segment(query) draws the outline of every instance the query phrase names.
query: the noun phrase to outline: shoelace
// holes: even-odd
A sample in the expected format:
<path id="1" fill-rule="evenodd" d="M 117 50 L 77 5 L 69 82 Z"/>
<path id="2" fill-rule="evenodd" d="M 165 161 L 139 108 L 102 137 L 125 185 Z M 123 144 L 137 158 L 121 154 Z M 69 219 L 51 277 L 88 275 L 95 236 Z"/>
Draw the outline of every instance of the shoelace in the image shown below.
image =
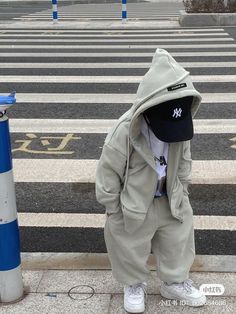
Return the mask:
<path id="1" fill-rule="evenodd" d="M 139 295 L 140 295 L 142 290 L 143 290 L 146 296 L 147 296 L 147 291 L 146 289 L 147 285 L 143 283 L 139 283 L 134 285 L 129 286 L 129 290 L 128 290 L 130 294 Z"/>
<path id="2" fill-rule="evenodd" d="M 183 286 L 186 291 L 190 292 L 192 291 L 192 287 L 193 281 L 191 279 L 187 279 L 181 283 L 177 284 L 177 285 L 181 286 L 179 285 Z"/>
<path id="3" fill-rule="evenodd" d="M 144 299 L 146 311 L 148 312 L 149 310 L 148 299 L 147 288 L 147 284 L 145 283 L 140 283 L 130 286 L 129 287 L 129 293 L 132 294 L 130 293 L 134 294 L 139 295 L 141 291 L 140 289 L 142 289 L 144 291 L 145 297 Z"/>

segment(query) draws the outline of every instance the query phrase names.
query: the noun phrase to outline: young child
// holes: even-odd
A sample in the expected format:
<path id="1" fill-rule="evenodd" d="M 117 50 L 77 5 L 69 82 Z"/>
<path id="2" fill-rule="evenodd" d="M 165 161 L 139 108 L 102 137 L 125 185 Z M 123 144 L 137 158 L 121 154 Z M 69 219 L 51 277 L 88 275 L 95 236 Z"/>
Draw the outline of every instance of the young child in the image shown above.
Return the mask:
<path id="1" fill-rule="evenodd" d="M 193 213 L 188 196 L 188 188 L 191 178 L 191 163 L 190 140 L 193 136 L 193 124 L 192 120 L 200 105 L 201 97 L 194 87 L 187 71 L 176 62 L 167 51 L 158 48 L 154 55 L 150 69 L 143 78 L 139 86 L 134 104 L 126 113 L 121 116 L 106 138 L 101 157 L 98 164 L 96 176 L 96 195 L 98 202 L 105 206 L 107 217 L 104 232 L 105 240 L 112 268 L 112 272 L 117 281 L 124 285 L 124 309 L 131 313 L 140 313 L 145 310 L 144 293 L 147 285 L 146 281 L 150 272 L 146 265 L 151 249 L 157 261 L 157 272 L 161 281 L 160 294 L 166 298 L 182 300 L 186 304 L 192 306 L 200 306 L 206 303 L 206 297 L 192 285 L 193 281 L 189 279 L 189 272 L 195 256 L 193 221 Z"/>

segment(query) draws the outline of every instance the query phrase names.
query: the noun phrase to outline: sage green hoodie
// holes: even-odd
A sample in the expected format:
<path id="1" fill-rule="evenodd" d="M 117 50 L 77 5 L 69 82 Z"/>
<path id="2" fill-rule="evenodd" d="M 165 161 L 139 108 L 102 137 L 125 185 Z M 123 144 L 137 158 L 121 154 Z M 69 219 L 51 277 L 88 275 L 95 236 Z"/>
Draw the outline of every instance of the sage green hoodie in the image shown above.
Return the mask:
<path id="1" fill-rule="evenodd" d="M 138 88 L 135 100 L 132 107 L 124 114 L 120 117 L 115 125 L 110 131 L 106 137 L 101 157 L 98 163 L 96 174 L 96 195 L 98 202 L 105 206 L 106 212 L 111 214 L 122 210 L 125 227 L 125 230 L 130 233 L 134 232 L 144 221 L 147 211 L 153 200 L 156 190 L 158 177 L 156 171 L 154 158 L 148 144 L 141 131 L 140 125 L 143 112 L 148 108 L 173 99 L 181 98 L 187 96 L 193 96 L 193 102 L 191 106 L 191 113 L 193 118 L 200 105 L 201 97 L 198 91 L 194 87 L 188 72 L 164 49 L 157 49 L 154 54 L 151 66 L 149 70 L 144 76 Z M 168 143 L 169 149 L 167 165 L 167 193 L 172 215 L 181 222 L 183 221 L 183 206 L 191 206 L 189 202 L 183 202 L 184 195 L 187 196 L 188 192 L 187 188 L 191 180 L 191 170 L 192 162 L 190 148 L 190 141 L 182 141 L 184 142 Z"/>

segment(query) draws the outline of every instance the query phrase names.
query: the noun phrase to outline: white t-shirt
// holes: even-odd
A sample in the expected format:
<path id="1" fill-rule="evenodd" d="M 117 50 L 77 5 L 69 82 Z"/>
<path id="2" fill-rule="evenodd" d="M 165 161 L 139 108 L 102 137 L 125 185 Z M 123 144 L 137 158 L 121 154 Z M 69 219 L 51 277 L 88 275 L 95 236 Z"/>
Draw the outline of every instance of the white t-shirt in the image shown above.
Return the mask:
<path id="1" fill-rule="evenodd" d="M 142 117 L 141 124 L 141 131 L 144 136 L 145 137 L 150 148 L 153 154 L 153 156 L 156 156 L 160 160 L 160 156 L 164 156 L 166 162 L 167 164 L 168 156 L 168 143 L 162 141 L 157 138 L 152 131 L 148 126 L 144 118 L 145 117 Z M 162 186 L 166 179 L 167 167 L 167 165 L 162 164 L 162 166 L 156 158 L 156 170 L 158 177 L 158 181 L 156 193 L 155 195 L 157 196 L 161 196 L 163 195 L 162 190 Z"/>

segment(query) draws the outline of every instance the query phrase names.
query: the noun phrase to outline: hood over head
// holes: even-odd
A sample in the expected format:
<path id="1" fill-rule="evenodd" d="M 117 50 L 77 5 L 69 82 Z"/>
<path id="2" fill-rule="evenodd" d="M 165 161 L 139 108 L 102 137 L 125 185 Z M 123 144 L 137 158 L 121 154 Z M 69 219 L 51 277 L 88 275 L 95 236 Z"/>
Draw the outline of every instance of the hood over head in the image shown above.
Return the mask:
<path id="1" fill-rule="evenodd" d="M 140 122 L 141 114 L 147 109 L 164 103 L 168 104 L 169 100 L 174 100 L 190 96 L 192 96 L 191 113 L 192 118 L 194 117 L 200 105 L 202 97 L 198 91 L 194 87 L 188 71 L 187 71 L 178 63 L 175 60 L 166 50 L 157 48 L 153 57 L 151 67 L 145 75 L 140 83 L 137 91 L 135 100 L 131 109 L 131 114 L 132 116 L 130 125 L 129 134 L 131 141 L 136 139 L 140 132 Z"/>

